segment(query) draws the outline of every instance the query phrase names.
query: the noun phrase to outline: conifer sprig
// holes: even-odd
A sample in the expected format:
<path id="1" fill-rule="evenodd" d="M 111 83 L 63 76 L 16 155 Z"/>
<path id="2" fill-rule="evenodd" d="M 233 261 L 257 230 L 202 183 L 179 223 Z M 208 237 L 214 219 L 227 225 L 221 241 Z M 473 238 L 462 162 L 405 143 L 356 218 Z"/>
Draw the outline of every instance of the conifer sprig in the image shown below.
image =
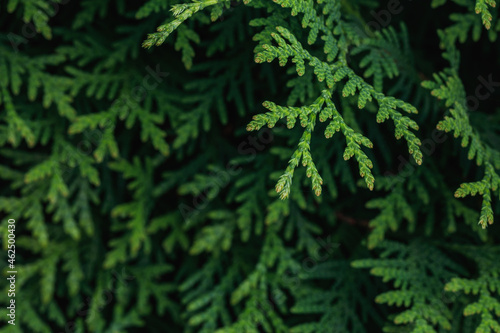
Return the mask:
<path id="1" fill-rule="evenodd" d="M 378 259 L 365 259 L 353 261 L 352 266 L 358 268 L 371 268 L 371 274 L 383 278 L 384 282 L 392 282 L 395 290 L 390 290 L 379 295 L 374 299 L 378 303 L 407 308 L 396 315 L 393 319 L 394 324 L 407 326 L 413 332 L 437 332 L 438 325 L 441 329 L 450 330 L 452 326 L 451 320 L 452 314 L 448 308 L 442 295 L 445 282 L 453 276 L 459 267 L 452 261 L 438 248 L 431 244 L 416 240 L 407 245 L 401 243 L 389 241 L 383 241 L 379 246 L 383 251 Z M 427 271 L 432 272 L 432 275 L 426 275 Z"/>
<path id="2" fill-rule="evenodd" d="M 168 23 L 158 27 L 156 33 L 148 34 L 147 38 L 142 45 L 145 48 L 149 48 L 154 45 L 159 46 L 164 43 L 168 36 L 180 26 L 185 21 L 197 13 L 208 7 L 213 6 L 218 4 L 229 3 L 229 0 L 194 0 L 190 3 L 186 3 L 173 5 L 171 9 L 175 19 Z"/>
<path id="3" fill-rule="evenodd" d="M 272 38 L 276 41 L 278 47 L 268 44 L 262 44 L 263 50 L 256 54 L 256 62 L 270 62 L 277 58 L 281 66 L 285 65 L 290 57 L 295 65 L 298 76 L 304 76 L 306 60 L 312 68 L 319 82 L 326 80 L 328 88 L 333 89 L 336 83 L 346 78 L 348 79 L 342 90 L 342 97 L 354 96 L 359 90 L 358 106 L 361 110 L 366 104 L 374 99 L 379 103 L 379 110 L 377 114 L 377 122 L 382 122 L 389 118 L 393 120 L 396 127 L 396 138 L 404 137 L 407 141 L 409 150 L 418 164 L 422 164 L 422 154 L 419 148 L 421 142 L 409 128 L 418 130 L 418 125 L 414 121 L 398 112 L 395 108 L 400 108 L 409 113 L 417 113 L 416 108 L 407 103 L 385 95 L 377 91 L 356 74 L 340 60 L 332 64 L 327 63 L 311 55 L 288 29 L 281 27 L 275 27 L 279 34 L 271 33 Z M 323 90 L 323 96 L 318 98 L 317 103 L 305 108 L 289 107 L 277 107 L 273 104 L 265 104 L 264 106 L 271 105 L 273 113 L 268 113 L 264 116 L 255 116 L 253 121 L 248 125 L 247 130 L 256 130 L 266 123 L 271 127 L 281 118 L 287 117 L 288 128 L 292 128 L 296 117 L 301 113 L 302 125 L 306 122 L 308 114 L 316 110 L 315 114 L 321 109 L 325 101 L 327 106 L 321 111 L 320 121 L 324 121 L 328 118 L 333 118 L 325 133 L 326 138 L 331 137 L 334 132 L 341 130 L 346 138 L 347 146 L 344 155 L 345 161 L 355 155 L 360 167 L 360 175 L 365 178 L 368 188 L 373 189 L 374 178 L 370 170 L 374 166 L 364 152 L 359 148 L 359 144 L 372 148 L 371 142 L 360 134 L 355 132 L 346 125 L 331 99 L 331 93 L 327 90 Z M 285 173 L 278 183 L 277 189 L 279 193 L 283 188 L 288 189 L 288 185 L 291 181 L 292 174 L 289 169 L 298 163 L 294 155 Z"/>
<path id="4" fill-rule="evenodd" d="M 500 331 L 500 302 L 498 297 L 500 292 L 500 285 L 497 278 L 500 274 L 500 266 L 498 258 L 500 252 L 498 247 L 486 246 L 482 247 L 462 246 L 454 246 L 455 250 L 478 263 L 479 275 L 473 278 L 468 278 L 454 277 L 444 287 L 445 290 L 456 294 L 461 293 L 474 296 L 469 298 L 470 303 L 462 310 L 465 317 L 476 315 L 480 315 L 480 322 L 477 328 L 476 332 L 496 332 Z"/>
<path id="5" fill-rule="evenodd" d="M 458 74 L 459 59 L 454 41 L 447 39 L 445 34 L 440 35 L 446 47 L 446 51 L 443 55 L 450 63 L 450 67 L 438 74 L 434 74 L 434 81 L 423 81 L 422 86 L 431 90 L 431 94 L 437 98 L 445 101 L 445 106 L 450 107 L 449 112 L 437 125 L 437 129 L 447 132 L 453 132 L 455 138 L 461 138 L 461 146 L 468 149 L 467 159 L 471 160 L 475 160 L 478 166 L 485 165 L 484 177 L 481 181 L 461 184 L 459 189 L 456 190 L 455 197 L 460 198 L 471 195 L 472 196 L 478 194 L 483 196 L 481 212 L 479 223 L 483 229 L 494 221 L 491 203 L 492 199 L 491 192 L 496 193 L 500 199 L 500 192 L 498 186 L 500 177 L 498 171 L 500 168 L 500 152 L 483 141 L 479 132 L 471 125 L 467 109 L 467 103 L 465 90 Z"/>
<path id="6" fill-rule="evenodd" d="M 482 22 L 486 29 L 490 29 L 491 25 L 492 15 L 489 10 L 488 6 L 495 7 L 496 7 L 496 1 L 494 0 L 476 0 L 475 9 L 476 14 L 481 14 Z"/>
<path id="7" fill-rule="evenodd" d="M 333 118 L 324 135 L 328 138 L 336 131 L 341 130 L 347 141 L 347 147 L 343 156 L 346 161 L 354 155 L 359 164 L 360 174 L 364 178 L 369 189 L 373 189 L 374 178 L 370 170 L 374 165 L 360 148 L 360 144 L 370 148 L 374 145 L 369 140 L 346 125 L 331 100 L 331 92 L 337 83 L 347 77 L 347 81 L 342 88 L 342 97 L 355 96 L 359 90 L 358 106 L 361 110 L 368 102 L 377 101 L 379 105 L 376 122 L 382 122 L 391 117 L 395 125 L 395 135 L 397 139 L 404 137 L 407 142 L 409 151 L 418 164 L 422 164 L 422 154 L 419 147 L 421 142 L 410 129 L 418 130 L 418 126 L 414 121 L 398 112 L 397 107 L 409 113 L 417 113 L 417 109 L 410 104 L 381 93 L 380 79 L 377 75 L 377 89 L 367 83 L 350 68 L 346 65 L 347 40 L 341 28 L 340 3 L 336 1 L 328 2 L 319 1 L 317 6 L 312 0 L 299 2 L 291 0 L 276 0 L 275 2 L 283 7 L 291 9 L 292 17 L 302 13 L 302 28 L 310 28 L 307 40 L 308 44 L 314 44 L 321 33 L 327 62 L 323 61 L 309 53 L 290 30 L 281 26 L 270 26 L 278 20 L 266 20 L 252 21 L 253 25 L 265 25 L 265 30 L 257 39 L 261 43 L 256 49 L 255 61 L 259 63 L 279 59 L 280 66 L 285 66 L 290 58 L 295 65 L 298 76 L 304 76 L 307 62 L 312 68 L 319 82 L 325 81 L 328 88 L 322 94 L 328 94 L 327 98 L 320 96 L 314 104 L 307 107 L 278 107 L 273 103 L 267 102 L 263 105 L 272 111 L 264 116 L 256 116 L 246 129 L 251 131 L 259 129 L 265 124 L 272 128 L 278 120 L 287 117 L 287 124 L 290 129 L 298 116 L 301 120 L 301 125 L 306 128 L 298 148 L 293 155 L 285 172 L 278 181 L 276 189 L 282 199 L 288 197 L 293 176 L 293 171 L 298 165 L 301 158 L 307 169 L 307 176 L 312 177 L 313 189 L 316 195 L 320 194 L 323 181 L 318 172 L 310 152 L 310 141 L 316 117 L 327 99 L 327 106 L 320 116 L 320 121 Z M 170 23 L 159 27 L 159 33 L 149 35 L 143 46 L 150 47 L 154 44 L 159 45 L 163 43 L 168 35 L 184 21 L 200 10 L 210 5 L 215 5 L 216 0 L 174 6 L 172 10 L 176 19 Z M 275 41 L 279 46 L 271 45 L 270 40 Z M 384 63 L 385 68 L 393 68 L 388 63 Z M 397 70 L 392 69 L 392 74 L 397 75 Z M 270 34 L 271 39 L 265 38 L 266 34 Z M 334 33 L 340 36 L 335 38 Z"/>

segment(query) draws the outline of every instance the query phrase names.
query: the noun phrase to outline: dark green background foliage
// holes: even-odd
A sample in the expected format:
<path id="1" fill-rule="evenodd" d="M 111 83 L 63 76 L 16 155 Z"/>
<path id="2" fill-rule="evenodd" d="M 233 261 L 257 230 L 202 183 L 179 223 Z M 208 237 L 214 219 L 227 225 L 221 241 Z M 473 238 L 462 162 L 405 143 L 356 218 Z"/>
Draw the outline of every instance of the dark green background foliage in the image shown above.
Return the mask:
<path id="1" fill-rule="evenodd" d="M 4 307 L 8 303 L 6 278 L 2 278 L 0 332 L 458 332 L 500 332 L 500 240 L 498 227 L 500 167 L 500 45 L 497 36 L 500 26 L 494 0 L 373 1 L 351 0 L 204 0 L 189 2 L 170 0 L 128 1 L 118 0 L 2 0 L 0 7 L 0 198 L 2 250 L 6 254 L 7 218 L 16 219 L 16 326 L 8 325 Z"/>

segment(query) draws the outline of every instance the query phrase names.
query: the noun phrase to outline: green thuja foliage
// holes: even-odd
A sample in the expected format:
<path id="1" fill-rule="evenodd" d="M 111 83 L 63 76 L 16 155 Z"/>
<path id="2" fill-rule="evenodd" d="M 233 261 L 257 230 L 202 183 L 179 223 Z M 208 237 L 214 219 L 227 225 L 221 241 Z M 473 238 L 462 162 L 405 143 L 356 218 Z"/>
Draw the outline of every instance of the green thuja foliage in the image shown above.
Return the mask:
<path id="1" fill-rule="evenodd" d="M 368 0 L 147 0 L 136 2 L 120 0 L 7 0 L 0 3 L 0 232 L 2 255 L 0 333 L 102 332 L 273 333 L 449 332 L 464 333 L 500 332 L 498 221 L 500 206 L 500 66 L 499 19 L 495 0 L 372 1 Z"/>

